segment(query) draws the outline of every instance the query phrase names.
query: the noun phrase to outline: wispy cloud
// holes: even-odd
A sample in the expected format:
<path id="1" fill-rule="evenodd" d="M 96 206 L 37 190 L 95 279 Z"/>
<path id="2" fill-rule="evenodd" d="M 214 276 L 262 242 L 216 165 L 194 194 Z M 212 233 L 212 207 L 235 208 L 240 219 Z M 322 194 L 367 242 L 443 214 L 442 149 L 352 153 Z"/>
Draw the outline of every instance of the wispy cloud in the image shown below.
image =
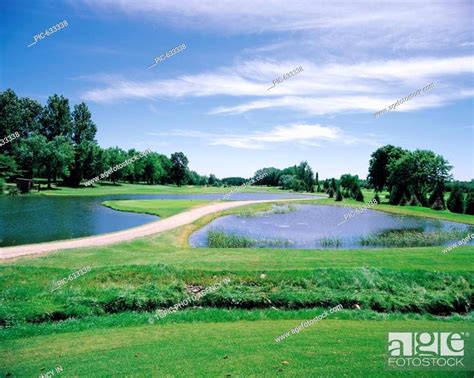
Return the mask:
<path id="1" fill-rule="evenodd" d="M 105 84 L 105 87 L 90 90 L 82 94 L 82 98 L 87 101 L 104 102 L 145 99 L 194 98 L 216 96 L 226 96 L 230 98 L 248 97 L 247 101 L 242 103 L 216 107 L 207 111 L 211 114 L 240 113 L 256 110 L 275 108 L 289 108 L 313 115 L 334 114 L 346 112 L 372 112 L 377 111 L 396 100 L 434 81 L 438 89 L 400 108 L 399 111 L 410 111 L 431 107 L 438 107 L 460 98 L 472 97 L 472 90 L 453 84 L 467 75 L 472 75 L 473 56 L 467 56 L 443 58 L 422 58 L 402 60 L 369 61 L 356 64 L 324 64 L 318 65 L 308 61 L 278 63 L 268 60 L 247 62 L 230 67 L 217 69 L 213 72 L 206 72 L 193 75 L 182 75 L 175 79 L 147 81 L 134 81 L 111 75 L 97 76 L 97 82 Z M 274 78 L 298 65 L 304 66 L 304 72 L 269 91 L 265 90 Z"/>
<path id="2" fill-rule="evenodd" d="M 443 46 L 452 46 L 453 42 L 463 43 L 471 41 L 470 25 L 472 21 L 473 3 L 469 1 L 435 2 L 428 0 L 406 0 L 377 2 L 376 7 L 372 1 L 360 1 L 314 2 L 314 0 L 293 0 L 290 5 L 287 0 L 262 0 L 220 1 L 210 0 L 188 1 L 150 0 L 133 1 L 125 0 L 82 0 L 90 7 L 99 11 L 106 9 L 110 12 L 124 12 L 132 16 L 159 19 L 180 28 L 209 29 L 232 33 L 299 32 L 312 35 L 318 45 L 329 46 L 334 43 L 338 46 L 347 46 L 360 49 L 384 46 L 390 50 L 427 48 L 438 49 Z"/>
<path id="3" fill-rule="evenodd" d="M 224 133 L 212 133 L 193 130 L 177 130 L 168 132 L 150 133 L 147 135 L 156 136 L 170 136 L 190 138 L 198 138 L 206 140 L 209 145 L 220 146 L 225 146 L 242 149 L 266 149 L 273 145 L 290 144 L 320 146 L 321 142 L 325 142 L 341 144 L 367 144 L 375 146 L 380 145 L 379 141 L 369 137 L 364 138 L 351 136 L 343 132 L 340 128 L 331 126 L 323 126 L 319 124 L 296 124 L 277 126 L 267 131 L 260 131 L 246 134 Z"/>

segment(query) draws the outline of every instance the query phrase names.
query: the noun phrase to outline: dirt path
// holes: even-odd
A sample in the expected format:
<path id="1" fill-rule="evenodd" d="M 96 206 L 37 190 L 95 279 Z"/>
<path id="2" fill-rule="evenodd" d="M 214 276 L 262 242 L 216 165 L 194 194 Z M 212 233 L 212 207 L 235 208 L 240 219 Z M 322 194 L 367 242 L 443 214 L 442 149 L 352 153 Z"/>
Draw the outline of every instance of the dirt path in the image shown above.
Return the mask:
<path id="1" fill-rule="evenodd" d="M 202 206 L 195 208 L 189 210 L 167 218 L 136 227 L 116 232 L 94 236 L 60 241 L 24 245 L 0 248 L 0 259 L 15 258 L 21 256 L 75 248 L 91 247 L 107 245 L 113 244 L 155 234 L 191 223 L 200 218 L 206 215 L 235 207 L 257 203 L 274 202 L 300 201 L 305 199 L 280 199 L 278 200 L 261 200 L 220 202 Z"/>

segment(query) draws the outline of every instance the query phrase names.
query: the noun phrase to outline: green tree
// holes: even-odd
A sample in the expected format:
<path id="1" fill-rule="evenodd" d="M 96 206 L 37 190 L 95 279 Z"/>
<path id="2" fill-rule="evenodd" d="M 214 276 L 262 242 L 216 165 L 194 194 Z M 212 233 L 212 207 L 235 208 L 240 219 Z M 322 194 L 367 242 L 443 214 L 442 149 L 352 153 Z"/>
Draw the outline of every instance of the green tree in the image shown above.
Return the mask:
<path id="1" fill-rule="evenodd" d="M 335 198 L 335 201 L 341 201 L 343 200 L 343 196 L 340 188 L 340 186 L 337 190 Z"/>
<path id="2" fill-rule="evenodd" d="M 53 178 L 69 176 L 69 166 L 71 165 L 74 158 L 74 152 L 71 145 L 65 136 L 56 136 L 50 141 L 43 140 L 46 142 L 39 147 L 39 157 L 40 161 L 45 168 L 46 176 L 48 180 L 48 189 L 51 189 L 51 182 Z"/>
<path id="3" fill-rule="evenodd" d="M 55 95 L 49 97 L 47 104 L 44 108 L 40 118 L 40 132 L 48 141 L 52 141 L 56 136 L 63 136 L 70 140 L 72 135 L 72 122 L 68 99 L 63 96 L 59 96 L 55 94 Z"/>
<path id="4" fill-rule="evenodd" d="M 466 197 L 466 202 L 465 213 L 470 215 L 474 215 L 474 190 L 471 189 L 468 193 Z"/>
<path id="5" fill-rule="evenodd" d="M 165 170 L 162 164 L 162 160 L 159 154 L 155 153 L 152 153 L 147 155 L 144 159 L 144 181 L 149 185 L 161 183 L 165 174 Z"/>
<path id="6" fill-rule="evenodd" d="M 312 169 L 306 161 L 304 161 L 300 163 L 296 169 L 296 176 L 303 184 L 304 190 L 308 192 L 314 192 L 314 174 Z"/>
<path id="7" fill-rule="evenodd" d="M 432 209 L 437 210 L 443 210 L 447 207 L 446 206 L 444 199 L 444 188 L 442 183 L 436 183 L 429 200 L 429 203 Z"/>
<path id="8" fill-rule="evenodd" d="M 327 193 L 329 198 L 333 198 L 334 196 L 334 190 L 332 186 L 330 186 Z"/>
<path id="9" fill-rule="evenodd" d="M 71 169 L 70 176 L 66 179 L 67 184 L 72 186 L 77 187 L 85 176 L 86 171 L 92 155 L 94 147 L 96 143 L 95 139 L 97 128 L 95 124 L 92 120 L 91 114 L 86 104 L 82 103 L 75 106 L 72 115 L 72 126 L 71 133 L 72 146 L 74 150 L 74 160 Z"/>
<path id="10" fill-rule="evenodd" d="M 340 184 L 342 188 L 346 190 L 351 189 L 354 185 L 359 183 L 359 177 L 356 175 L 354 176 L 350 174 L 342 174 L 340 178 Z"/>
<path id="11" fill-rule="evenodd" d="M 217 179 L 215 175 L 211 173 L 208 180 L 208 185 L 213 186 L 215 186 L 217 183 Z"/>
<path id="12" fill-rule="evenodd" d="M 4 154 L 0 154 L 0 180 L 1 178 L 3 182 L 4 181 L 9 178 L 18 174 L 16 163 L 14 158 L 10 156 Z"/>
<path id="13" fill-rule="evenodd" d="M 186 177 L 188 169 L 188 160 L 184 153 L 180 152 L 176 152 L 171 155 L 171 161 L 172 165 L 171 170 L 171 177 L 174 183 L 178 186 L 182 185 Z"/>
<path id="14" fill-rule="evenodd" d="M 457 185 L 456 184 L 451 192 L 446 204 L 447 204 L 447 208 L 452 212 L 457 213 L 463 213 L 464 211 L 464 197 L 463 192 L 459 186 Z"/>
<path id="15" fill-rule="evenodd" d="M 385 145 L 372 153 L 369 165 L 369 170 L 368 181 L 370 185 L 374 187 L 376 191 L 382 191 L 384 187 L 388 184 L 388 180 L 390 173 L 388 166 L 394 161 L 400 158 L 405 152 L 402 148 L 391 145 Z"/>
<path id="16" fill-rule="evenodd" d="M 105 171 L 112 169 L 118 165 L 124 163 L 127 158 L 127 153 L 119 147 L 109 148 L 105 149 L 103 157 L 106 167 Z M 112 171 L 110 175 L 106 179 L 110 180 L 115 185 L 119 181 L 126 175 L 126 171 L 117 167 L 115 171 Z"/>
<path id="17" fill-rule="evenodd" d="M 254 177 L 262 177 L 258 184 L 260 185 L 269 186 L 275 186 L 273 187 L 279 186 L 279 180 L 281 176 L 281 170 L 278 169 L 273 167 L 267 167 L 269 168 L 264 168 L 260 169 L 255 172 Z"/>

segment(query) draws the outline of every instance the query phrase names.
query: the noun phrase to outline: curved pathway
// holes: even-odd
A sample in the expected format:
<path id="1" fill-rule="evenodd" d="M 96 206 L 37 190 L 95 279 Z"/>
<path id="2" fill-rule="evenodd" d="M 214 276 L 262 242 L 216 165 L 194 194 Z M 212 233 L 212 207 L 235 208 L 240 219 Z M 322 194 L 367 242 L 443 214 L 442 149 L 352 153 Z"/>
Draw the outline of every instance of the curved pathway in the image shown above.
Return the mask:
<path id="1" fill-rule="evenodd" d="M 283 202 L 309 200 L 313 200 L 313 198 L 305 199 L 293 199 L 234 201 L 213 203 L 195 208 L 186 211 L 167 218 L 136 227 L 116 232 L 94 236 L 67 240 L 24 245 L 0 248 L 0 259 L 15 258 L 21 256 L 75 248 L 93 247 L 113 244 L 155 234 L 191 223 L 200 218 L 206 215 L 236 207 L 257 203 L 274 202 Z"/>

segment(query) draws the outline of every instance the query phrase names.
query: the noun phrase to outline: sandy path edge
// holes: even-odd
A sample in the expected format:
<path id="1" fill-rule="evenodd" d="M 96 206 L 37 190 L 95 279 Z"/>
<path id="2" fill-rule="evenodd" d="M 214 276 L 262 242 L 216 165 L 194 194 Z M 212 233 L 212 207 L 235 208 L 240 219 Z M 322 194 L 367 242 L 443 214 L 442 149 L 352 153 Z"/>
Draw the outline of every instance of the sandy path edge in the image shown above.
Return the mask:
<path id="1" fill-rule="evenodd" d="M 0 260 L 22 256 L 75 248 L 103 246 L 117 243 L 155 234 L 191 223 L 200 218 L 206 215 L 236 207 L 258 203 L 299 201 L 306 200 L 313 200 L 318 198 L 301 198 L 297 199 L 282 199 L 264 200 L 234 201 L 213 203 L 188 210 L 161 220 L 156 221 L 132 228 L 116 232 L 75 239 L 24 245 L 0 248 Z"/>

